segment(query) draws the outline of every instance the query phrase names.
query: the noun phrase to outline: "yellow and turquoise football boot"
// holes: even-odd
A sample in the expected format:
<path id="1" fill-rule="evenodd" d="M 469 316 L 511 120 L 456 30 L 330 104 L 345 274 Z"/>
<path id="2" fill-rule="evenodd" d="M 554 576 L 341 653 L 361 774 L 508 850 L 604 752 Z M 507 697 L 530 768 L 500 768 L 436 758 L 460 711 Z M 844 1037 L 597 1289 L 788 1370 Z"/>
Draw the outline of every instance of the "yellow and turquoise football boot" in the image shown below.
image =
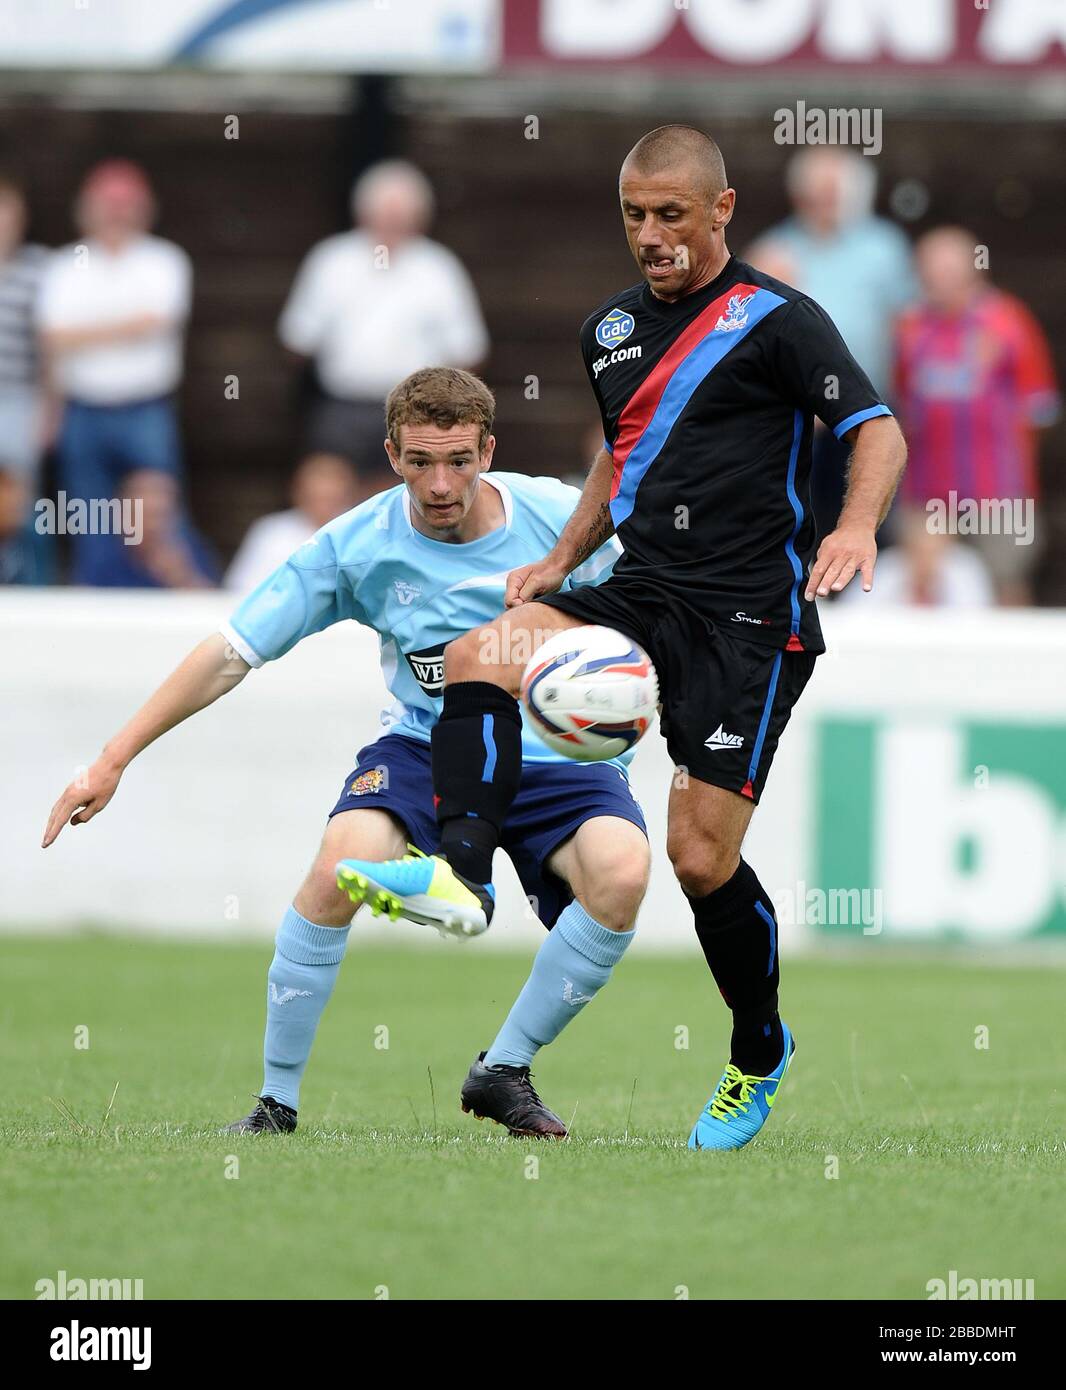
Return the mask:
<path id="1" fill-rule="evenodd" d="M 459 875 L 442 856 L 425 856 L 412 845 L 404 858 L 378 862 L 350 859 L 340 860 L 336 865 L 337 885 L 354 903 L 369 905 L 374 915 L 387 914 L 391 921 L 400 917 L 436 928 L 440 935 L 466 939 L 485 933 L 490 923 L 494 904 L 493 886 L 474 884 Z"/>
<path id="2" fill-rule="evenodd" d="M 782 1060 L 770 1075 L 763 1077 L 743 1074 L 734 1064 L 729 1063 L 707 1105 L 696 1121 L 688 1141 L 689 1149 L 735 1149 L 743 1147 L 758 1133 L 768 1118 L 795 1050 L 795 1042 L 787 1026 L 782 1022 L 784 1044 Z"/>

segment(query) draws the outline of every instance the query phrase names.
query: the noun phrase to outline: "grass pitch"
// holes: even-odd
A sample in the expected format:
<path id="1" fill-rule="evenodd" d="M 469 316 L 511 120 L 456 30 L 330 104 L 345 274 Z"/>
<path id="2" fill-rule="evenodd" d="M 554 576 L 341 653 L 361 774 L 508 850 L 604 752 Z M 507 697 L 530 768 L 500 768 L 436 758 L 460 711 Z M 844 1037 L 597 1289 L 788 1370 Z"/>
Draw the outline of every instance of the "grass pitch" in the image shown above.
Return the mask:
<path id="1" fill-rule="evenodd" d="M 3 1114 L 0 1154 L 0 1297 L 30 1299 L 40 1278 L 140 1278 L 149 1298 L 731 1298 L 920 1298 L 931 1278 L 1034 1278 L 1037 1299 L 1066 1297 L 1066 1111 L 1063 970 L 898 962 L 880 953 L 861 963 L 785 962 L 784 1001 L 799 1049 L 768 1126 L 751 1147 L 734 1154 L 689 1154 L 684 1139 L 727 1058 L 727 1016 L 700 959 L 633 959 L 534 1068 L 540 1093 L 575 1129 L 566 1144 L 527 1144 L 459 1113 L 458 1087 L 475 1052 L 488 1044 L 528 969 L 527 958 L 434 943 L 424 951 L 351 950 L 307 1070 L 296 1135 L 235 1140 L 216 1129 L 248 1110 L 258 1084 L 268 946 L 173 944 L 84 936 L 0 939 Z M 74 1046 L 78 1026 L 88 1027 L 88 1049 Z M 979 1028 L 988 1028 L 988 1049 L 974 1046 Z"/>

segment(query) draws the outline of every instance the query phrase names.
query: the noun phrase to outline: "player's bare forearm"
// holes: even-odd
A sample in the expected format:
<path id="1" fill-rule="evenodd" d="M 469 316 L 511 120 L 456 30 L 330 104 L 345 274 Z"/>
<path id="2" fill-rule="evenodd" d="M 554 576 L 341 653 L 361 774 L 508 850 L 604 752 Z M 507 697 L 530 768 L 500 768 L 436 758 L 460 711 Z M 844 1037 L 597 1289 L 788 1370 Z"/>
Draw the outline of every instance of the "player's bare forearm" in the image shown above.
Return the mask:
<path id="1" fill-rule="evenodd" d="M 821 542 L 804 594 L 807 600 L 843 590 L 856 573 L 861 573 L 864 591 L 871 590 L 877 551 L 876 532 L 887 514 L 904 469 L 906 460 L 906 445 L 898 425 L 892 417 L 877 417 L 859 425 L 850 465 L 845 501 L 835 530 Z"/>
<path id="2" fill-rule="evenodd" d="M 610 493 L 614 462 L 606 449 L 601 449 L 590 470 L 579 502 L 548 555 L 542 561 L 513 570 L 507 579 L 506 606 L 511 608 L 558 590 L 569 574 L 597 551 L 615 531 L 610 511 Z"/>
<path id="3" fill-rule="evenodd" d="M 863 423 L 858 429 L 854 450 L 850 461 L 847 492 L 838 525 L 866 525 L 876 531 L 886 517 L 904 470 L 907 452 L 903 434 L 893 417 L 879 417 Z"/>
<path id="4" fill-rule="evenodd" d="M 565 565 L 565 573 L 569 574 L 599 549 L 614 532 L 615 528 L 610 511 L 610 492 L 613 473 L 613 461 L 606 449 L 601 449 L 590 470 L 578 504 L 547 558 L 558 567 Z"/>
<path id="5" fill-rule="evenodd" d="M 233 688 L 251 668 L 230 646 L 221 633 L 215 633 L 204 640 L 185 658 L 120 732 L 105 745 L 104 753 L 121 768 L 125 768 L 132 759 L 159 737 Z"/>
<path id="6" fill-rule="evenodd" d="M 236 654 L 219 632 L 202 641 L 178 666 L 127 724 L 107 742 L 97 760 L 67 787 L 53 808 L 41 844 L 47 848 L 56 838 L 66 823 L 83 824 L 97 814 L 110 800 L 127 765 L 149 744 L 233 688 L 251 668 Z"/>

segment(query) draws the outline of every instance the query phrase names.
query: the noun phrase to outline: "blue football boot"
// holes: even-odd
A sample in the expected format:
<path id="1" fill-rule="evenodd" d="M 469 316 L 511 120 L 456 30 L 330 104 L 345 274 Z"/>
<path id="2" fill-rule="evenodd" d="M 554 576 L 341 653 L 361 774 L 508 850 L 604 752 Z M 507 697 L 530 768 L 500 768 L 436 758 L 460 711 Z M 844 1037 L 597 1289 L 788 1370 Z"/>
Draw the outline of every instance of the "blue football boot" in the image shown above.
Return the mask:
<path id="1" fill-rule="evenodd" d="M 759 1132 L 769 1115 L 795 1050 L 795 1042 L 787 1026 L 782 1022 L 784 1045 L 782 1060 L 770 1075 L 763 1077 L 743 1074 L 732 1062 L 728 1064 L 713 1094 L 694 1125 L 688 1141 L 689 1149 L 735 1149 L 743 1147 Z"/>

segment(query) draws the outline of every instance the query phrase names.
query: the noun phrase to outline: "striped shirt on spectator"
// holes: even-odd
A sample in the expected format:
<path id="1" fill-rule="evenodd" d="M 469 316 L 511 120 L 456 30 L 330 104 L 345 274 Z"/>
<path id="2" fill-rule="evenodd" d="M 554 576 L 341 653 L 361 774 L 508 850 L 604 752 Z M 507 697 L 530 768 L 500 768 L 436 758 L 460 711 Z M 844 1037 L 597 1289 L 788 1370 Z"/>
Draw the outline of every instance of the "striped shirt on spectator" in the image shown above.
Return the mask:
<path id="1" fill-rule="evenodd" d="M 7 260 L 0 263 L 0 388 L 32 386 L 38 380 L 38 362 L 34 308 L 48 254 L 44 247 L 26 243 Z"/>

